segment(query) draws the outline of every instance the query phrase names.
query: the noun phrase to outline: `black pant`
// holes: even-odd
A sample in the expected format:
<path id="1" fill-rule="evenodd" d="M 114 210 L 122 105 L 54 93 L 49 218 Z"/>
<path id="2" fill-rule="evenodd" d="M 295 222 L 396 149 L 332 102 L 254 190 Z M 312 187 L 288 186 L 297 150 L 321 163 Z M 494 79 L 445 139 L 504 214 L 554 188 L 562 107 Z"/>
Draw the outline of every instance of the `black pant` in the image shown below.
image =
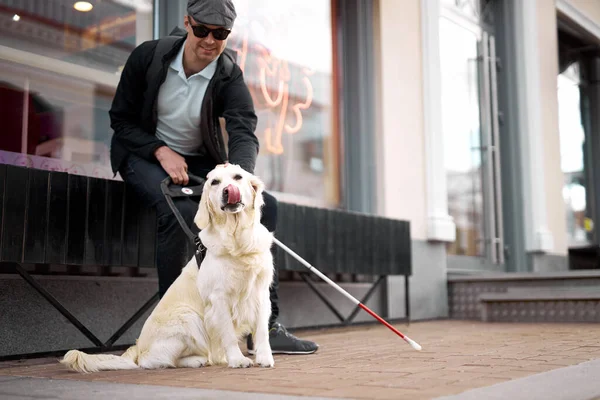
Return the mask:
<path id="1" fill-rule="evenodd" d="M 160 188 L 160 184 L 168 175 L 158 162 L 150 162 L 131 153 L 119 171 L 122 178 L 145 204 L 156 209 L 158 221 L 157 248 L 157 256 L 156 260 L 159 284 L 159 293 L 161 298 L 180 274 L 181 270 L 194 255 L 194 246 L 184 232 L 165 199 Z M 192 221 L 198 209 L 199 198 L 179 197 L 173 199 L 174 204 L 194 234 L 200 231 Z M 277 200 L 266 192 L 262 192 L 265 204 L 262 210 L 261 223 L 271 232 L 275 232 L 277 220 Z M 202 157 L 188 157 L 186 159 L 189 173 L 204 178 L 216 166 Z M 275 267 L 274 280 L 270 290 L 271 310 L 270 326 L 275 322 L 279 314 L 278 303 L 278 278 L 277 267 Z M 275 258 L 276 252 L 275 244 L 271 250 Z"/>

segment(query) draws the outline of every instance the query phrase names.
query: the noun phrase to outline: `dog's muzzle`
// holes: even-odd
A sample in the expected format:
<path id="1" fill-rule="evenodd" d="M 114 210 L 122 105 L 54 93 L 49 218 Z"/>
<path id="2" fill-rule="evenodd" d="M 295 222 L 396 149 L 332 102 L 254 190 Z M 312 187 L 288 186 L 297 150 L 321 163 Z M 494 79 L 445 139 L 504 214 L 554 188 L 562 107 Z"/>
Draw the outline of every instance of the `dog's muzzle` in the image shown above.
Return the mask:
<path id="1" fill-rule="evenodd" d="M 240 189 L 235 186 L 236 185 L 230 184 L 223 191 L 223 198 L 224 202 L 228 205 L 233 205 L 237 204 L 241 202 L 241 194 L 239 190 Z"/>

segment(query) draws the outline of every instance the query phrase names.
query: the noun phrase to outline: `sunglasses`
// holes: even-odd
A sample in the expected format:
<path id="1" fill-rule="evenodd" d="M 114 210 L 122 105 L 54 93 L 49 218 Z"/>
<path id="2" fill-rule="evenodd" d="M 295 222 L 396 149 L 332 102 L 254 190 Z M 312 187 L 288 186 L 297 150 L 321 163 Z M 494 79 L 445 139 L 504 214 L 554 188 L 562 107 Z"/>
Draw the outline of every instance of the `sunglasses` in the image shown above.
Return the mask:
<path id="1" fill-rule="evenodd" d="M 212 33 L 214 40 L 226 40 L 231 31 L 224 28 L 211 29 L 202 24 L 194 25 L 190 23 L 192 29 L 195 37 L 202 38 L 208 37 L 209 33 Z"/>

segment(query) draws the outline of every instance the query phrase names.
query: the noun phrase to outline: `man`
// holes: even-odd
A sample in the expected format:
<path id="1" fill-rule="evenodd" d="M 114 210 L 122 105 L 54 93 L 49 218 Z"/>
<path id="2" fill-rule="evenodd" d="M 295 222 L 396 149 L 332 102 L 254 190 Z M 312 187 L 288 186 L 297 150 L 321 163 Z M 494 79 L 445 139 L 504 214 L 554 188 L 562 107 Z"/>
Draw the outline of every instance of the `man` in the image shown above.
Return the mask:
<path id="1" fill-rule="evenodd" d="M 188 172 L 204 178 L 216 165 L 228 162 L 238 165 L 253 174 L 260 144 L 254 133 L 257 121 L 252 99 L 240 69 L 229 52 L 224 50 L 236 16 L 235 8 L 231 0 L 189 0 L 184 18 L 185 31 L 181 31 L 181 35 L 145 42 L 135 48 L 124 66 L 109 114 L 114 132 L 111 147 L 111 163 L 114 172 L 119 171 L 123 179 L 145 203 L 156 208 L 158 217 L 157 262 L 159 292 L 161 297 L 178 276 L 182 268 L 193 255 L 193 248 L 165 200 L 160 189 L 160 182 L 169 175 L 176 185 L 187 185 L 189 181 Z M 270 321 L 270 340 L 273 353 L 306 354 L 315 352 L 319 347 L 316 343 L 296 338 L 277 322 L 278 312 L 278 277 L 276 272 L 271 294 L 272 314 Z M 271 232 L 275 231 L 277 218 L 277 200 L 271 195 L 265 192 L 262 222 Z M 175 198 L 174 203 L 192 230 L 198 232 L 193 222 L 199 199 Z M 218 117 L 224 118 L 229 139 L 227 155 Z M 255 353 L 250 336 L 248 340 L 249 353 Z"/>

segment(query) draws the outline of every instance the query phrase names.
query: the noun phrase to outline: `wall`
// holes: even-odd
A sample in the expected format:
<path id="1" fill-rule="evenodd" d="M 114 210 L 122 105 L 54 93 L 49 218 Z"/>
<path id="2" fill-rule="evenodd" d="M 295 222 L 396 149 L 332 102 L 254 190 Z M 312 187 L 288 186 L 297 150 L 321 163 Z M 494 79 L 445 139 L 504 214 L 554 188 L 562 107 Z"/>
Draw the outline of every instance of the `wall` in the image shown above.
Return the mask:
<path id="1" fill-rule="evenodd" d="M 377 63 L 380 82 L 378 90 L 378 105 L 380 125 L 379 138 L 378 182 L 380 197 L 378 213 L 387 216 L 411 221 L 411 236 L 416 239 L 426 239 L 426 201 L 423 114 L 423 97 L 422 82 L 420 5 L 418 0 L 407 1 L 387 0 L 380 0 L 378 6 L 379 10 L 376 31 L 378 59 Z"/>
<path id="2" fill-rule="evenodd" d="M 567 2 L 569 3 L 583 13 L 587 17 L 595 22 L 600 25 L 600 1 L 596 0 L 568 0 Z"/>
<path id="3" fill-rule="evenodd" d="M 547 220 L 548 227 L 553 237 L 553 248 L 548 253 L 566 255 L 568 247 L 567 236 L 566 216 L 562 190 L 564 180 L 560 162 L 560 143 L 558 117 L 558 106 L 557 87 L 558 63 L 557 22 L 555 0 L 537 0 L 537 37 L 539 60 L 540 95 L 541 125 L 543 144 L 543 154 Z"/>

